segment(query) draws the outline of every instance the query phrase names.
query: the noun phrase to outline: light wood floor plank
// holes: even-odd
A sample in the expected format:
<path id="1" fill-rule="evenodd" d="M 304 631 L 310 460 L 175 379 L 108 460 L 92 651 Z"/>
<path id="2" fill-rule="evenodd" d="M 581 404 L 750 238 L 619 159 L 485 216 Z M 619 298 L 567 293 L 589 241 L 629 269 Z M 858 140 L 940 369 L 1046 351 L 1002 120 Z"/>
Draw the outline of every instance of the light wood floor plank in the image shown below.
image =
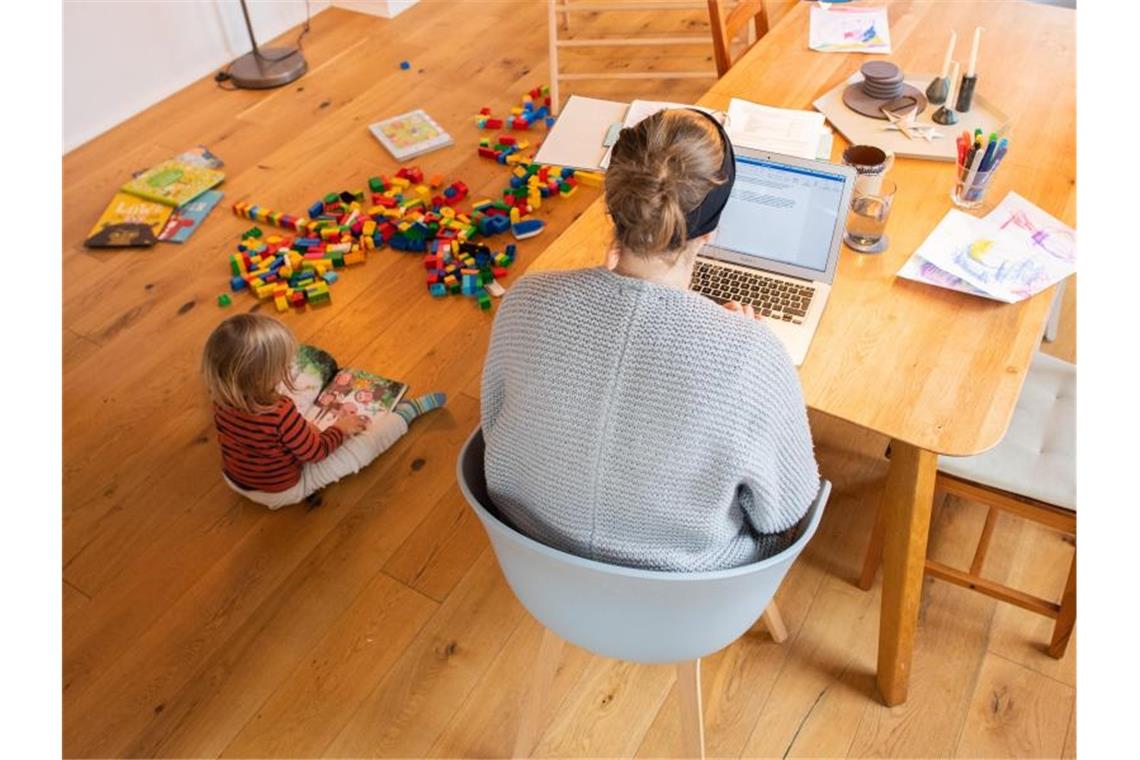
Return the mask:
<path id="1" fill-rule="evenodd" d="M 479 757 L 492 758 L 509 756 L 513 748 L 523 701 L 527 696 L 544 629 L 537 620 L 526 614 L 516 628 L 484 676 L 469 694 L 441 735 L 427 754 L 436 758 Z M 542 736 L 557 715 L 562 713 L 564 700 L 575 690 L 593 655 L 568 643 L 563 649 L 554 680 L 545 700 L 545 712 L 539 721 L 538 736 Z"/>
<path id="2" fill-rule="evenodd" d="M 968 758 L 1011 757 L 1039 758 L 1046 757 L 1061 757 L 1069 724 L 1061 717 L 1075 705 L 1075 691 L 1073 687 L 1063 684 L 996 655 L 987 654 L 980 672 L 962 737 L 957 746 L 955 756 Z"/>
<path id="3" fill-rule="evenodd" d="M 321 754 L 327 757 L 423 757 L 445 730 L 453 715 L 483 676 L 525 614 L 501 575 L 489 548 L 482 553 L 470 571 L 388 673 L 362 701 L 335 739 Z"/>
<path id="4" fill-rule="evenodd" d="M 325 627 L 326 635 L 298 659 L 296 668 L 277 685 L 269 699 L 259 708 L 225 749 L 222 757 L 316 757 L 342 727 L 359 703 L 395 662 L 439 606 L 381 572 L 376 575 L 341 616 Z"/>

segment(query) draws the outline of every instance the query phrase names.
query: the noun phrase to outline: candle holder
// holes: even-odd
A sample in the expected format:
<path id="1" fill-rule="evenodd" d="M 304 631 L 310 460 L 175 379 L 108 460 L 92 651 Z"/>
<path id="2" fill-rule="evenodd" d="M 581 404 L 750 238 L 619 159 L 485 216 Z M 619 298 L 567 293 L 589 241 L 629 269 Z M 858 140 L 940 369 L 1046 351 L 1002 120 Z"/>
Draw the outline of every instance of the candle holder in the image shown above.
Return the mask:
<path id="1" fill-rule="evenodd" d="M 952 106 L 944 105 L 936 110 L 931 117 L 933 121 L 941 125 L 952 125 L 958 123 L 958 116 Z"/>
<path id="2" fill-rule="evenodd" d="M 946 101 L 949 91 L 950 84 L 948 77 L 943 77 L 939 76 L 934 78 L 928 86 L 925 92 L 928 102 L 933 105 L 941 105 Z"/>
<path id="3" fill-rule="evenodd" d="M 970 111 L 973 97 L 977 81 L 977 76 L 967 76 L 962 77 L 955 107 L 955 110 L 962 113 L 966 113 Z"/>

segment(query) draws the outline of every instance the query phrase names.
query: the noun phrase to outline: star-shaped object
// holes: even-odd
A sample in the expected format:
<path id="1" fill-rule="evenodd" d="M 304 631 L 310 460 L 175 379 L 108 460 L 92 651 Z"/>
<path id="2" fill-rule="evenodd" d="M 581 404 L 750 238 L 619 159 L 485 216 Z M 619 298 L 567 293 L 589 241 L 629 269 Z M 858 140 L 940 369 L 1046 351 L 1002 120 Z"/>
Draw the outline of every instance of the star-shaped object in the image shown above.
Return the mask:
<path id="1" fill-rule="evenodd" d="M 892 112 L 885 108 L 881 109 L 890 123 L 884 130 L 900 131 L 910 140 L 921 138 L 929 142 L 936 138 L 943 137 L 933 124 L 921 124 L 917 122 L 918 109 L 916 107 L 907 112 Z"/>

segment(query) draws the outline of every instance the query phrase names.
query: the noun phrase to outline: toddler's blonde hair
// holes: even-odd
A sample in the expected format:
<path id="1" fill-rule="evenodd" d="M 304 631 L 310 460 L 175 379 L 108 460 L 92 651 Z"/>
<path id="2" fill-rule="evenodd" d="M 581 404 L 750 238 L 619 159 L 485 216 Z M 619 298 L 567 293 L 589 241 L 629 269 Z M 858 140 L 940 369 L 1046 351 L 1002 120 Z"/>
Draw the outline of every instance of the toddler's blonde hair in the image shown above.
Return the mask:
<path id="1" fill-rule="evenodd" d="M 239 314 L 226 319 L 209 335 L 203 355 L 201 369 L 204 381 L 213 400 L 220 405 L 255 414 L 270 411 L 280 398 L 279 386 L 292 389 L 292 366 L 298 345 L 295 337 L 284 324 L 273 318 L 257 314 Z"/>

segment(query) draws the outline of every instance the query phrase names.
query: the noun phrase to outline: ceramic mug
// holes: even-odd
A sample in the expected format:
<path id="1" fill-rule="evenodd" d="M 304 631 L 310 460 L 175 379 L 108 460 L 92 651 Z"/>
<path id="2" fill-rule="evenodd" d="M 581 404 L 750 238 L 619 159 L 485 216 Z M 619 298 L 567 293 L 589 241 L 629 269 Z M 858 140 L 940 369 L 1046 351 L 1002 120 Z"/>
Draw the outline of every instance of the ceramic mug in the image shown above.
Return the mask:
<path id="1" fill-rule="evenodd" d="M 855 191 L 866 193 L 877 193 L 881 185 L 883 177 L 893 164 L 894 154 L 878 147 L 869 145 L 852 145 L 845 149 L 842 155 L 843 163 L 855 169 L 858 175 L 855 184 Z"/>

